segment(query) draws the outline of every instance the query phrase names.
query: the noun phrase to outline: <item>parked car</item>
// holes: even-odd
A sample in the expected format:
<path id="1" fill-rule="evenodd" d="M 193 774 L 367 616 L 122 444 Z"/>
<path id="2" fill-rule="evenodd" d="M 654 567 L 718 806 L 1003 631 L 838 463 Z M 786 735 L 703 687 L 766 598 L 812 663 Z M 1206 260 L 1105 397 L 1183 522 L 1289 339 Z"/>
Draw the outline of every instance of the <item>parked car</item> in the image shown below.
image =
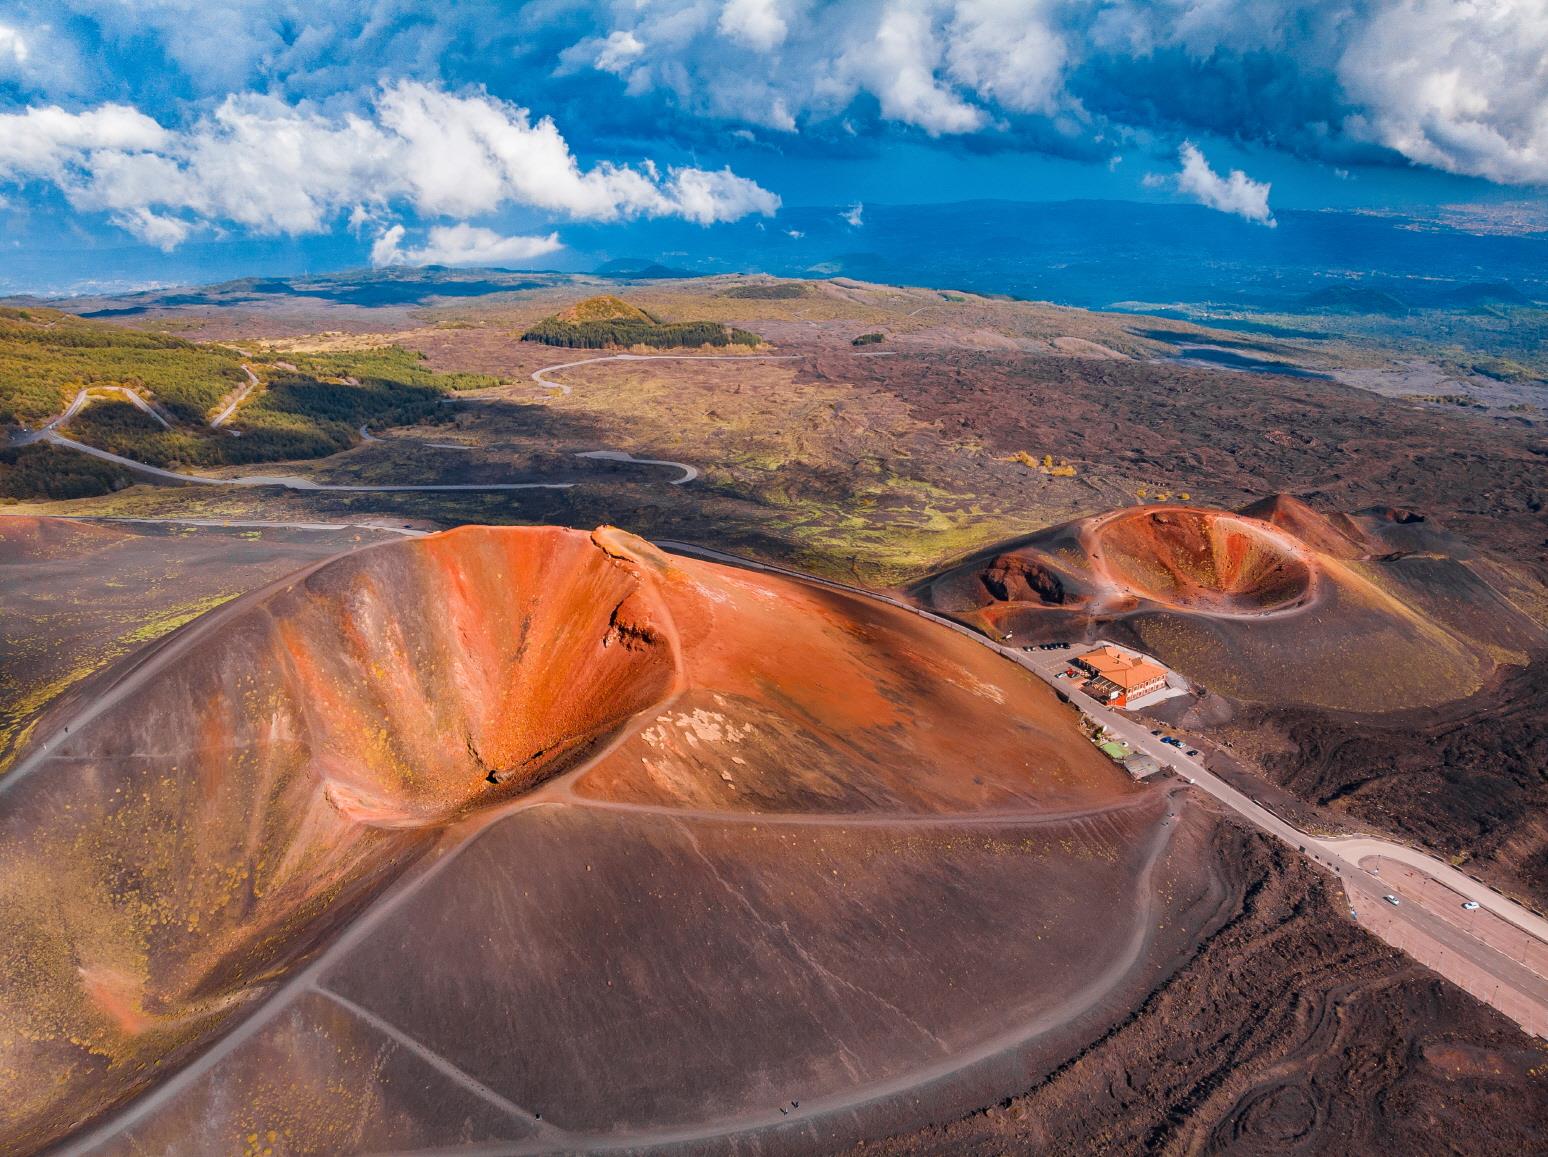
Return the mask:
<path id="1" fill-rule="evenodd" d="M 1399 906 L 1401 901 L 1396 895 L 1387 894 L 1383 896 L 1383 900 L 1394 906 Z"/>
<path id="2" fill-rule="evenodd" d="M 1461 905 L 1464 910 L 1468 910 L 1470 911 L 1479 909 L 1480 905 L 1477 901 L 1468 900 Z"/>
<path id="3" fill-rule="evenodd" d="M 1188 749 L 1186 753 L 1189 757 L 1198 757 L 1200 753 L 1195 749 Z"/>

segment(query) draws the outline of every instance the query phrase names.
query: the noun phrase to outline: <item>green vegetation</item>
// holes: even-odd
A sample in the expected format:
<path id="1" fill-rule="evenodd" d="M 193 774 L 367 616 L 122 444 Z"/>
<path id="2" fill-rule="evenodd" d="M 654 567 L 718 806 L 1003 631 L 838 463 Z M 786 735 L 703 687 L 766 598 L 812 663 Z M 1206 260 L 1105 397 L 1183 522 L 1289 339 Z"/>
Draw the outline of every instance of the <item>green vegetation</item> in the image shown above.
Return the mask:
<path id="1" fill-rule="evenodd" d="M 43 443 L 37 443 L 23 447 L 0 450 L 0 499 L 43 498 L 66 500 L 108 494 L 131 483 L 130 472 L 113 464 Z"/>
<path id="2" fill-rule="evenodd" d="M 237 352 L 218 346 L 202 346 L 164 335 L 128 329 L 46 309 L 0 308 L 0 426 L 37 425 L 57 415 L 80 388 L 95 385 L 126 385 L 155 400 L 172 418 L 193 423 L 203 421 L 216 404 L 245 380 Z"/>
<path id="3" fill-rule="evenodd" d="M 872 344 L 877 344 L 885 341 L 885 335 L 878 332 L 870 332 L 860 335 L 852 340 L 852 345 L 857 347 Z"/>
<path id="4" fill-rule="evenodd" d="M 568 348 L 591 349 L 642 346 L 652 348 L 691 348 L 703 346 L 725 347 L 733 345 L 755 347 L 763 343 L 757 334 L 712 321 L 664 322 L 616 297 L 605 295 L 591 298 L 539 322 L 524 333 L 521 340 Z"/>
<path id="5" fill-rule="evenodd" d="M 38 425 L 58 415 L 81 388 L 127 386 L 153 405 L 172 423 L 169 429 L 119 395 L 93 389 L 92 400 L 60 432 L 75 440 L 163 468 L 208 467 L 327 456 L 353 445 L 361 425 L 388 426 L 439 421 L 445 411 L 440 404 L 447 391 L 488 388 L 500 380 L 482 374 L 438 374 L 427 367 L 419 354 L 395 347 L 322 354 L 291 354 L 288 361 L 251 362 L 261 381 L 223 428 L 212 429 L 207 422 L 220 403 L 248 381 L 237 351 L 82 319 L 51 309 L 0 309 L 0 425 Z M 64 449 L 36 444 L 0 452 L 0 497 L 69 499 L 110 493 L 133 480 L 130 472 Z"/>
<path id="6" fill-rule="evenodd" d="M 307 372 L 273 371 L 263 389 L 254 392 L 225 427 L 214 431 L 205 426 L 168 430 L 127 401 L 98 401 L 77 414 L 63 432 L 74 440 L 164 468 L 224 466 L 327 456 L 353 445 L 360 425 L 390 426 L 435 421 L 443 414 L 439 403 L 444 394 L 435 384 L 413 384 L 373 377 L 329 380 Z"/>

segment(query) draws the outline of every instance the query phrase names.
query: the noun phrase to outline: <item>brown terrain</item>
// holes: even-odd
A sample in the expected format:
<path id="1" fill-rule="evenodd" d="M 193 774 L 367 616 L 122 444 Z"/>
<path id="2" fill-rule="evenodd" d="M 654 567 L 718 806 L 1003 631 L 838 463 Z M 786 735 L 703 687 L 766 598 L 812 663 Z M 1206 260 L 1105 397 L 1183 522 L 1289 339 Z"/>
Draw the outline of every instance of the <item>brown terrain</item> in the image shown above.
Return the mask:
<path id="1" fill-rule="evenodd" d="M 523 328 L 598 291 L 570 284 L 424 307 L 300 304 L 167 310 L 152 320 L 177 332 L 301 349 L 412 347 L 438 369 L 488 372 L 508 384 L 459 396 L 447 423 L 382 431 L 335 457 L 274 472 L 351 483 L 563 478 L 575 488 L 498 494 L 355 494 L 151 485 L 28 512 L 341 523 L 334 531 L 0 523 L 0 666 L 12 758 L 0 780 L 0 1150 L 122 1153 L 656 1150 L 678 1152 L 1055 1152 L 1526 1152 L 1542 1147 L 1547 1055 L 1493 1012 L 1357 928 L 1327 877 L 1172 784 L 1135 785 L 1092 750 L 1043 684 L 967 639 L 875 602 L 785 579 L 670 557 L 623 533 L 477 527 L 318 561 L 387 537 L 358 522 L 616 524 L 910 594 L 966 623 L 1026 639 L 1104 636 L 1151 650 L 1207 689 L 1180 723 L 1329 818 L 1410 837 L 1517 893 L 1548 903 L 1545 456 L 1540 420 L 1404 403 L 1322 378 L 1232 372 L 1170 360 L 1175 323 L 835 280 L 778 301 L 740 295 L 748 278 L 616 290 L 662 320 L 713 319 L 764 334 L 776 355 L 723 361 L 595 362 L 554 373 L 568 394 L 529 381 L 533 370 L 593 355 L 519 342 Z M 1383 361 L 1331 341 L 1273 350 L 1317 374 Z M 600 448 L 694 464 L 699 480 L 671 486 L 677 470 L 574 457 Z"/>
<path id="2" fill-rule="evenodd" d="M 89 693 L 93 676 L 107 676 L 112 664 L 235 596 L 280 578 L 306 563 L 319 561 L 361 544 L 396 537 L 368 526 L 262 527 L 83 522 L 18 515 L 0 519 L 0 772 L 8 766 L 17 748 L 46 712 L 67 712 L 80 692 Z"/>
<path id="3" fill-rule="evenodd" d="M 5 894 L 4 1150 L 21 1153 L 67 1137 L 69 1151 L 116 1153 L 333 1153 L 476 1146 L 503 1153 L 616 1147 L 783 1153 L 833 1150 L 915 1127 L 903 1148 L 1156 1149 L 1187 1138 L 1188 1148 L 1376 1151 L 1462 1098 L 1476 1105 L 1532 1099 L 1543 1057 L 1500 1018 L 1346 924 L 1319 874 L 1170 789 L 1134 785 L 1075 734 L 1074 717 L 1028 674 L 960 636 L 879 604 L 784 579 L 670 557 L 620 531 L 471 528 L 362 549 L 231 602 L 116 668 L 63 734 L 35 740 L 1 782 L 0 887 Z M 1519 1113 L 1450 1133 L 1460 1153 L 1537 1135 L 1538 1117 Z M 90 558 L 96 527 L 17 523 L 16 539 Z M 153 537 L 170 554 L 200 549 L 195 538 Z"/>

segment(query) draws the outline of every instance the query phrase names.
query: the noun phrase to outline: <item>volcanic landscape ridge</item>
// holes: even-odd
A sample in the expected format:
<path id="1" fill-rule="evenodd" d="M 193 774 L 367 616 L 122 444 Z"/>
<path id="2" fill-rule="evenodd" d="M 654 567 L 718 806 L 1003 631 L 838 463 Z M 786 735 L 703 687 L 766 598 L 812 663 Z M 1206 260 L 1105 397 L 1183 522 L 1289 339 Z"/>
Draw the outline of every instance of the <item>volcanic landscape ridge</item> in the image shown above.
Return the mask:
<path id="1" fill-rule="evenodd" d="M 841 1137 L 869 1111 L 923 1082 L 949 1103 L 972 1074 L 1031 1052 L 1051 1059 L 1142 991 L 1155 968 L 1209 923 L 1223 886 L 1199 854 L 1216 822 L 1193 808 L 1179 821 L 1166 793 L 1143 791 L 1079 737 L 1072 714 L 1033 676 L 956 633 L 889 606 L 785 579 L 670 556 L 622 531 L 471 527 L 357 550 L 205 615 L 140 658 L 63 731 L 34 739 L 7 774 L 0 847 L 5 923 L 0 1080 L 7 1145 L 21 1152 L 78 1134 L 71 1146 L 106 1152 L 150 1152 L 281 1127 L 299 1148 L 411 1148 L 482 1140 L 561 1149 L 621 1135 L 697 1137 L 819 1127 Z M 679 1055 L 682 1082 L 656 1080 L 663 1050 Z M 52 529 L 19 522 L 14 531 L 32 550 Z M 1082 917 L 1100 895 L 1110 918 Z"/>

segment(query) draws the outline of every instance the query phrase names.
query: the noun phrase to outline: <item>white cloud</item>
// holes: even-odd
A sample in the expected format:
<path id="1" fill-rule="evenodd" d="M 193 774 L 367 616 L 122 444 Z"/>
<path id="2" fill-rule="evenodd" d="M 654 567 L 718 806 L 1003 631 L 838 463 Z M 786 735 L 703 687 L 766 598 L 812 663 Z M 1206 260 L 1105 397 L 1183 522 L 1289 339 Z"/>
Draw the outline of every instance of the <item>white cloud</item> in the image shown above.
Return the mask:
<path id="1" fill-rule="evenodd" d="M 762 52 L 769 52 L 783 43 L 788 34 L 788 26 L 783 16 L 779 0 L 728 0 L 721 12 L 717 25 L 721 33 L 738 44 Z"/>
<path id="2" fill-rule="evenodd" d="M 738 177 L 728 167 L 722 170 L 678 169 L 673 171 L 663 186 L 669 202 L 674 206 L 672 214 L 702 225 L 734 220 L 753 214 L 772 216 L 779 207 L 780 199 L 749 179 Z"/>
<path id="3" fill-rule="evenodd" d="M 27 40 L 14 28 L 0 23 L 0 65 L 10 64 L 19 67 L 26 64 L 31 54 Z"/>
<path id="4" fill-rule="evenodd" d="M 1378 142 L 1421 164 L 1505 183 L 1548 183 L 1548 5 L 1538 0 L 1405 0 L 1385 5 L 1353 37 L 1339 61 L 1338 75 L 1345 89 L 1363 110 L 1347 123 L 1353 133 Z"/>
<path id="5" fill-rule="evenodd" d="M 155 69 L 154 94 L 192 93 L 209 108 L 231 90 L 260 89 L 293 105 L 302 96 L 341 101 L 384 75 L 431 84 L 485 77 L 537 92 L 556 55 L 561 73 L 594 70 L 620 79 L 563 96 L 587 116 L 586 101 L 656 96 L 672 116 L 701 116 L 788 134 L 824 120 L 843 132 L 871 115 L 934 135 L 1053 131 L 1068 138 L 1129 128 L 1217 134 L 1293 146 L 1337 165 L 1373 158 L 1372 143 L 1419 164 L 1514 184 L 1548 184 L 1548 5 L 1542 0 L 868 0 L 559 0 L 515 6 L 488 0 L 429 5 L 389 0 L 0 0 L 0 76 L 61 102 L 141 83 L 141 72 Z"/>
<path id="6" fill-rule="evenodd" d="M 1364 0 L 1357 4 L 1310 0 L 959 0 L 856 0 L 823 6 L 794 0 L 654 0 L 650 3 L 600 0 L 589 9 L 611 38 L 629 34 L 628 93 L 668 92 L 682 109 L 792 132 L 803 121 L 845 117 L 856 98 L 872 97 L 883 118 L 940 136 L 1004 130 L 1007 114 L 1043 116 L 1066 137 L 1102 120 L 1071 94 L 1070 77 L 1093 65 L 1099 90 L 1084 89 L 1099 108 L 1108 92 L 1115 125 L 1135 116 L 1139 127 L 1192 123 L 1220 132 L 1223 110 L 1201 111 L 1199 96 L 1255 89 L 1271 93 L 1268 111 L 1243 109 L 1241 135 L 1272 139 L 1303 130 L 1306 142 L 1328 144 L 1332 159 L 1353 140 L 1376 142 L 1417 163 L 1513 184 L 1548 183 L 1548 5 L 1541 0 Z M 584 41 L 596 66 L 616 70 L 613 54 L 597 53 L 601 32 Z M 1175 89 L 1175 107 L 1154 112 L 1157 97 Z"/>
<path id="7" fill-rule="evenodd" d="M 111 218 L 114 224 L 149 244 L 168 252 L 182 243 L 193 230 L 193 226 L 184 220 L 160 215 L 142 208 L 138 208 L 116 214 Z"/>
<path id="8" fill-rule="evenodd" d="M 556 233 L 540 236 L 504 236 L 492 230 L 461 223 L 456 225 L 431 227 L 424 246 L 406 249 L 401 246 L 407 230 L 400 224 L 390 227 L 372 244 L 371 263 L 378 267 L 398 265 L 506 266 L 523 262 L 564 248 Z"/>
<path id="9" fill-rule="evenodd" d="M 614 31 L 597 46 L 594 62 L 597 69 L 616 74 L 622 73 L 643 53 L 645 46 L 631 31 Z"/>
<path id="10" fill-rule="evenodd" d="M 945 46 L 933 25 L 926 6 L 897 0 L 883 7 L 873 40 L 852 45 L 837 61 L 838 69 L 855 77 L 878 99 L 883 116 L 922 128 L 932 136 L 977 131 L 988 120 L 983 110 L 967 103 L 937 76 Z"/>
<path id="11" fill-rule="evenodd" d="M 851 227 L 858 228 L 863 225 L 863 214 L 864 208 L 863 203 L 856 202 L 841 214 L 842 219 Z"/>
<path id="12" fill-rule="evenodd" d="M 990 100 L 1009 111 L 1053 113 L 1060 109 L 1067 50 L 1063 38 L 1044 21 L 1044 11 L 1054 6 L 1044 0 L 959 0 L 946 33 L 949 76 L 985 100 Z"/>
<path id="13" fill-rule="evenodd" d="M 482 94 L 461 96 L 407 81 L 381 90 L 371 114 L 334 116 L 255 95 L 230 97 L 207 117 L 180 131 L 170 131 L 131 108 L 112 104 L 77 114 L 53 107 L 0 115 L 0 181 L 19 184 L 34 180 L 56 184 L 78 210 L 101 211 L 138 236 L 168 248 L 198 225 L 234 224 L 259 233 L 296 235 L 323 231 L 344 211 L 357 226 L 389 206 L 407 206 L 422 216 L 466 219 L 516 204 L 574 218 L 605 221 L 638 216 L 678 216 L 702 224 L 777 211 L 778 197 L 733 172 L 674 167 L 663 174 L 649 160 L 635 167 L 606 161 L 584 170 L 551 119 L 533 120 L 526 110 Z"/>
<path id="14" fill-rule="evenodd" d="M 1271 228 L 1277 225 L 1269 208 L 1268 200 L 1270 183 L 1251 180 L 1242 170 L 1233 170 L 1224 179 L 1212 169 L 1201 151 L 1190 142 L 1184 142 L 1179 151 L 1182 168 L 1176 179 L 1178 190 L 1210 208 L 1240 216 Z"/>
<path id="15" fill-rule="evenodd" d="M 0 115 L 0 178 L 17 181 L 31 177 L 61 178 L 69 161 L 93 150 L 147 150 L 162 147 L 170 137 L 155 121 L 126 106 L 110 104 L 82 113 L 70 113 L 56 106 L 34 107 L 20 113 Z"/>

